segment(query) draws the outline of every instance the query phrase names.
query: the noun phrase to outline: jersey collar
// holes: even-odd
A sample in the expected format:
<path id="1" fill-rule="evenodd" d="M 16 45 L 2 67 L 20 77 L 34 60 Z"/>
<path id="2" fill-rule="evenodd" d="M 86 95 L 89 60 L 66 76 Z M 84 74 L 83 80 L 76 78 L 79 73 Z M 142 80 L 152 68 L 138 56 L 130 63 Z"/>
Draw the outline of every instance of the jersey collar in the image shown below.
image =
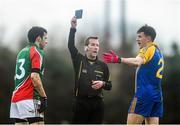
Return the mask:
<path id="1" fill-rule="evenodd" d="M 152 42 L 148 42 L 147 45 L 147 47 L 154 46 L 158 47 L 157 46 L 157 44 L 156 43 L 151 41 Z"/>

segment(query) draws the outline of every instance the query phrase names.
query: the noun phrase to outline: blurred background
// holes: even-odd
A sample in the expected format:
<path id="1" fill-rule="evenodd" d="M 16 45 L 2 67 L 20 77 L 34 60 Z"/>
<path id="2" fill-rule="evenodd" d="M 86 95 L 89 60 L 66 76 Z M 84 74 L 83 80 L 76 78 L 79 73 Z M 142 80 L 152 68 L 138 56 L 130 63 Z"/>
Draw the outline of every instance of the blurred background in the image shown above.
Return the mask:
<path id="1" fill-rule="evenodd" d="M 180 40 L 180 0 L 65 0 L 0 0 L 0 123 L 14 123 L 9 117 L 11 95 L 14 88 L 14 76 L 16 56 L 20 49 L 26 46 L 27 42 L 27 33 L 30 28 L 37 25 L 44 27 L 48 30 L 48 45 L 45 51 L 46 55 L 45 80 L 44 86 L 48 96 L 48 109 L 45 114 L 45 121 L 52 124 L 69 123 L 72 117 L 72 108 L 74 81 L 73 67 L 67 47 L 67 43 L 70 26 L 70 21 L 73 16 L 76 9 L 83 9 L 83 17 L 78 22 L 76 37 L 76 47 L 83 53 L 84 40 L 89 36 L 95 35 L 99 37 L 100 43 L 100 49 L 99 58 L 101 59 L 102 53 L 111 49 L 123 57 L 137 56 L 138 48 L 135 40 L 136 38 L 136 31 L 143 25 L 147 24 L 154 27 L 157 33 L 156 42 L 164 53 L 165 61 L 165 68 L 163 82 L 162 84 L 164 100 L 164 117 L 160 119 L 160 123 L 180 123 L 180 117 L 179 119 L 180 109 L 180 56 L 179 50 Z M 134 93 L 134 82 L 135 68 L 120 64 L 108 64 L 112 77 L 113 87 L 111 91 L 104 91 L 105 111 L 104 123 L 126 123 L 127 112 Z"/>

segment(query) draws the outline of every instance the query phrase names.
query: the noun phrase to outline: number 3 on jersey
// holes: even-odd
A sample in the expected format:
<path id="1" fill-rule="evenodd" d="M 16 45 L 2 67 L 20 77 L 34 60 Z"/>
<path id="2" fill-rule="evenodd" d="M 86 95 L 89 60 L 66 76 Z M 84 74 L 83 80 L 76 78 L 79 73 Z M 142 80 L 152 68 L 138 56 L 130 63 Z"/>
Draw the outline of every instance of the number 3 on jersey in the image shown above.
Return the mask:
<path id="1" fill-rule="evenodd" d="M 18 63 L 20 63 L 20 66 L 16 68 L 18 68 L 19 68 L 20 72 L 20 74 L 16 74 L 16 78 L 19 79 L 23 78 L 25 74 L 25 68 L 24 70 L 23 66 L 25 62 L 25 59 L 20 59 L 19 58 Z M 17 69 L 17 70 L 18 70 L 19 69 Z"/>
<path id="2" fill-rule="evenodd" d="M 158 65 L 162 65 L 158 70 L 156 74 L 156 77 L 162 79 L 162 74 L 160 74 L 164 67 L 164 62 L 162 58 L 161 58 L 158 63 Z"/>

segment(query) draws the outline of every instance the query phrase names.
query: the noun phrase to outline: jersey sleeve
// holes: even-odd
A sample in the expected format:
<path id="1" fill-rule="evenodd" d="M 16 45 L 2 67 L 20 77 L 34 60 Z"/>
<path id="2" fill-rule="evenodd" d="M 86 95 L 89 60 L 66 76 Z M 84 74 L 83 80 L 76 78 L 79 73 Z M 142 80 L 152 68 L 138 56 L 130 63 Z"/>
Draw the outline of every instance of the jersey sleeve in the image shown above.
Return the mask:
<path id="1" fill-rule="evenodd" d="M 76 47 L 75 46 L 75 37 L 76 29 L 75 28 L 71 28 L 70 31 L 68 41 L 68 46 L 71 56 L 73 60 L 77 58 L 75 57 L 77 57 L 79 52 L 78 51 Z"/>
<path id="2" fill-rule="evenodd" d="M 42 60 L 41 56 L 37 49 L 35 48 L 37 47 L 33 47 L 30 49 L 30 53 L 31 67 L 31 71 L 34 72 L 39 72 L 41 68 Z"/>
<path id="3" fill-rule="evenodd" d="M 104 78 L 105 86 L 104 84 L 103 89 L 107 90 L 111 90 L 112 88 L 112 84 L 110 76 L 111 78 L 111 76 L 109 72 L 109 70 L 107 64 L 104 64 L 104 71 L 105 75 Z"/>
<path id="4" fill-rule="evenodd" d="M 151 46 L 147 48 L 144 48 L 140 49 L 139 54 L 138 52 L 138 56 L 142 57 L 144 61 L 144 65 L 145 64 L 151 60 L 155 52 L 155 48 L 156 50 L 155 46 Z"/>

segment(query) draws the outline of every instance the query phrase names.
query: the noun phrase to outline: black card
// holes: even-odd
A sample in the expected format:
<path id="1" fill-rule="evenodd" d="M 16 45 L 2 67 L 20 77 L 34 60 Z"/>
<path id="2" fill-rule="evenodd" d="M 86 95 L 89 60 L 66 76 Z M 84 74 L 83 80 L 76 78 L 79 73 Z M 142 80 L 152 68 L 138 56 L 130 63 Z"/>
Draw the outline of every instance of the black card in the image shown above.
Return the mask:
<path id="1" fill-rule="evenodd" d="M 76 19 L 81 19 L 82 18 L 83 10 L 81 8 L 80 10 L 76 10 L 75 13 Z"/>

